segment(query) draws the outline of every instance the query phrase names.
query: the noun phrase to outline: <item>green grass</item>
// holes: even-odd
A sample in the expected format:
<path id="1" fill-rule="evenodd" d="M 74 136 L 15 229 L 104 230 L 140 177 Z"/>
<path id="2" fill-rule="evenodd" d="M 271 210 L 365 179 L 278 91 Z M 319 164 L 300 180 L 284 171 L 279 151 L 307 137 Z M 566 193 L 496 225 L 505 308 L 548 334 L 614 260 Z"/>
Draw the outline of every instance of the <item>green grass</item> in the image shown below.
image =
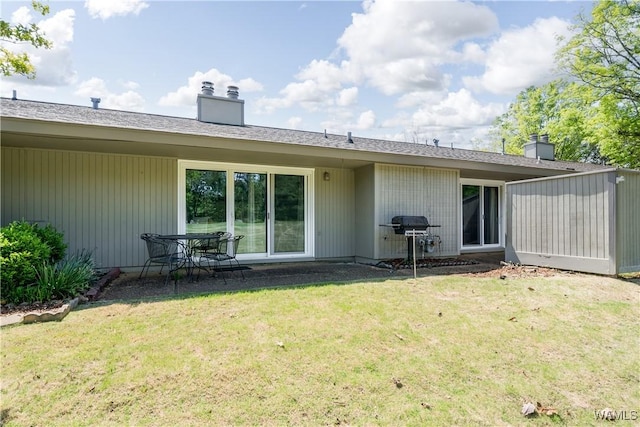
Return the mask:
<path id="1" fill-rule="evenodd" d="M 640 409 L 640 286 L 628 282 L 593 276 L 566 276 L 507 280 L 453 276 L 269 290 L 165 300 L 133 301 L 95 306 L 71 312 L 62 322 L 14 326 L 2 330 L 2 416 L 6 426 L 143 425 L 163 426 L 242 425 L 475 425 L 600 425 L 593 412 L 608 407 L 631 415 Z M 519 413 L 525 400 L 556 408 L 560 416 L 526 419 Z"/>

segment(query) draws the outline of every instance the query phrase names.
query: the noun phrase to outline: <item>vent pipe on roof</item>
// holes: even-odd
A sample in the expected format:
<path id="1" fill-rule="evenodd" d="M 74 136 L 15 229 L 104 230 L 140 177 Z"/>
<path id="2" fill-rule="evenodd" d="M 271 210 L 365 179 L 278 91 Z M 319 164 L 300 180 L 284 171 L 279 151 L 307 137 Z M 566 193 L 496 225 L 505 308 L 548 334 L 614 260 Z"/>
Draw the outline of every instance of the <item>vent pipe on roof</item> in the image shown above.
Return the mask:
<path id="1" fill-rule="evenodd" d="M 94 97 L 90 98 L 93 105 L 93 109 L 98 109 L 98 105 L 101 101 L 101 99 L 99 98 L 92 98 Z"/>
<path id="2" fill-rule="evenodd" d="M 349 132 L 347 134 L 347 141 L 348 143 L 352 143 L 354 142 L 352 138 L 352 134 L 353 133 Z"/>
<path id="3" fill-rule="evenodd" d="M 203 81 L 202 84 L 201 90 L 203 95 L 213 96 L 214 94 L 214 86 L 212 82 L 207 81 Z"/>
<path id="4" fill-rule="evenodd" d="M 433 141 L 435 147 L 439 147 L 439 140 L 434 138 Z"/>
<path id="5" fill-rule="evenodd" d="M 231 99 L 238 99 L 239 95 L 239 88 L 236 86 L 227 86 L 227 97 Z"/>
<path id="6" fill-rule="evenodd" d="M 15 90 L 13 90 L 12 95 L 12 100 L 17 100 L 17 91 Z"/>

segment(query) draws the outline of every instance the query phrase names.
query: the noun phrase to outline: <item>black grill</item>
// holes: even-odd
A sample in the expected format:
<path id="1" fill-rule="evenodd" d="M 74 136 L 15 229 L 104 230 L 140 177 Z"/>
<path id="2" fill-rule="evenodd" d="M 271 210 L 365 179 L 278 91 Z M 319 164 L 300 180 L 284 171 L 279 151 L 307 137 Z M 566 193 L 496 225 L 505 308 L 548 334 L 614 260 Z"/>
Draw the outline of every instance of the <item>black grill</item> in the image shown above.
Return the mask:
<path id="1" fill-rule="evenodd" d="M 410 232 L 414 230 L 417 231 L 425 231 L 429 228 L 434 226 L 429 224 L 429 222 L 427 218 L 423 216 L 396 216 L 392 218 L 391 224 L 394 230 L 394 234 L 404 234 L 408 231 Z"/>

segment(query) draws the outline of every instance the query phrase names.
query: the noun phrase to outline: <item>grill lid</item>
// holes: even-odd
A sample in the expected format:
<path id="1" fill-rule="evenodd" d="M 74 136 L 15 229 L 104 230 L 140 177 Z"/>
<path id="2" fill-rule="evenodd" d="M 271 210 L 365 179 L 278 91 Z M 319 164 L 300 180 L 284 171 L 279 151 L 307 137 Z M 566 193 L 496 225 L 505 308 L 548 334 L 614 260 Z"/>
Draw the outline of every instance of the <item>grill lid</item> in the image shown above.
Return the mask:
<path id="1" fill-rule="evenodd" d="M 427 218 L 423 216 L 396 216 L 392 218 L 391 223 L 393 227 L 396 234 L 403 234 L 407 230 L 425 230 L 430 227 L 430 225 Z"/>

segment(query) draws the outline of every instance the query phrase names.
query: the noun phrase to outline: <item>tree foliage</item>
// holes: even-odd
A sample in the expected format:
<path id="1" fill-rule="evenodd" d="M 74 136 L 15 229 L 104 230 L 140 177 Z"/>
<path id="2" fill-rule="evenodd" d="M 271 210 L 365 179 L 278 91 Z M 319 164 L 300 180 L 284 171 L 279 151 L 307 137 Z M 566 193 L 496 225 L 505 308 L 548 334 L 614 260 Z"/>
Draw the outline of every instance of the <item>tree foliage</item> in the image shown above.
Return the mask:
<path id="1" fill-rule="evenodd" d="M 12 25 L 7 21 L 0 19 L 0 62 L 0 73 L 4 76 L 10 76 L 16 74 L 23 75 L 31 79 L 35 78 L 36 72 L 28 54 L 24 52 L 15 52 L 5 46 L 8 44 L 29 44 L 36 48 L 41 48 L 50 49 L 53 43 L 45 37 L 38 26 L 33 23 L 28 25 L 20 24 Z M 43 16 L 49 13 L 49 6 L 41 2 L 32 0 L 32 8 Z"/>
<path id="2" fill-rule="evenodd" d="M 558 52 L 558 64 L 569 76 L 565 79 L 557 80 L 538 87 L 530 87 L 519 94 L 506 113 L 496 119 L 494 123 L 494 135 L 505 140 L 507 152 L 520 154 L 531 133 L 547 133 L 556 147 L 557 159 L 600 163 L 604 161 L 612 165 L 623 167 L 640 168 L 640 0 L 616 1 L 604 0 L 594 6 L 590 19 L 581 14 L 577 18 L 574 26 L 575 34 Z"/>
<path id="3" fill-rule="evenodd" d="M 606 0 L 595 4 L 590 19 L 581 13 L 578 17 L 574 29 L 578 31 L 559 52 L 558 56 L 561 67 L 584 84 L 593 88 L 602 96 L 611 95 L 620 100 L 632 104 L 637 114 L 640 107 L 640 0 L 628 0 L 616 1 Z"/>
<path id="4" fill-rule="evenodd" d="M 496 139 L 505 140 L 506 153 L 521 154 L 524 146 L 528 141 L 531 134 L 548 134 L 550 141 L 555 144 L 555 157 L 561 160 L 591 162 L 601 163 L 602 159 L 597 145 L 593 140 L 587 106 L 590 102 L 584 97 L 578 84 L 568 82 L 564 80 L 557 80 L 538 87 L 530 87 L 518 94 L 516 99 L 509 107 L 506 113 L 498 117 L 494 122 L 493 132 Z"/>

